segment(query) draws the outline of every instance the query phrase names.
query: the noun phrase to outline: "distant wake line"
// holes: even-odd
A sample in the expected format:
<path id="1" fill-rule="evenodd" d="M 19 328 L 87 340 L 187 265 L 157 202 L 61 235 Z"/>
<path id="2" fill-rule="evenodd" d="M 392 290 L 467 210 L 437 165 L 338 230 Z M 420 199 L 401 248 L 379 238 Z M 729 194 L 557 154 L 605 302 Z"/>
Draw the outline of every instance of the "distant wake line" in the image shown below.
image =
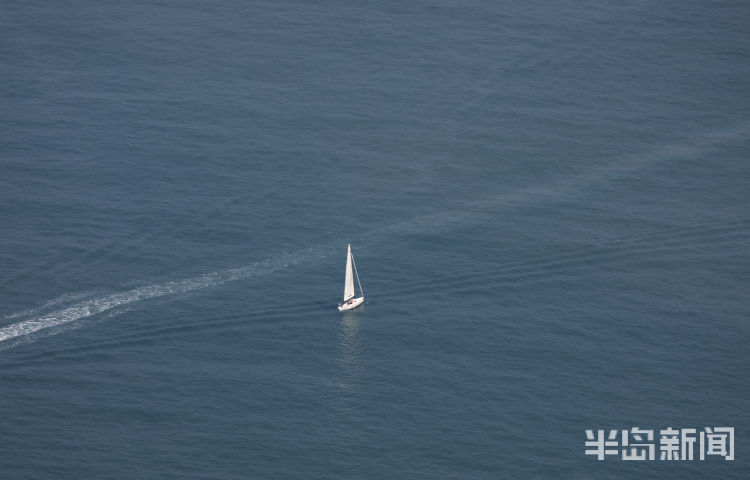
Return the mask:
<path id="1" fill-rule="evenodd" d="M 517 190 L 472 200 L 462 201 L 454 208 L 430 214 L 425 214 L 400 222 L 372 230 L 368 236 L 390 234 L 421 233 L 455 227 L 464 224 L 477 222 L 480 215 L 495 215 L 497 208 L 503 205 L 521 204 L 533 201 L 556 200 L 567 194 L 572 194 L 586 186 L 599 184 L 608 180 L 613 181 L 622 176 L 652 165 L 659 165 L 671 160 L 694 159 L 709 152 L 718 145 L 730 144 L 750 138 L 750 122 L 745 122 L 726 128 L 713 130 L 694 134 L 689 140 L 678 143 L 670 142 L 644 152 L 620 155 L 612 161 L 600 165 L 588 166 L 581 172 L 556 177 L 542 184 L 524 187 Z"/>
<path id="2" fill-rule="evenodd" d="M 422 232 L 426 230 L 461 224 L 467 217 L 467 211 L 490 212 L 501 204 L 548 197 L 551 194 L 558 195 L 604 179 L 626 173 L 649 163 L 658 163 L 671 158 L 694 157 L 700 154 L 710 146 L 747 138 L 750 133 L 750 123 L 744 123 L 734 127 L 705 133 L 686 145 L 669 144 L 647 154 L 638 156 L 628 155 L 613 164 L 591 168 L 581 174 L 564 177 L 541 186 L 526 188 L 514 194 L 505 194 L 462 204 L 460 208 L 429 215 L 379 228 L 372 232 L 382 235 L 415 231 Z M 105 312 L 124 306 L 159 297 L 181 294 L 218 285 L 230 281 L 272 272 L 311 257 L 310 249 L 248 266 L 207 274 L 191 278 L 152 285 L 81 301 L 65 308 L 38 315 L 39 310 L 18 312 L 4 317 L 4 319 L 32 317 L 0 328 L 0 345 L 4 342 Z M 81 297 L 65 295 L 61 301 L 73 300 Z M 50 301 L 47 306 L 58 305 L 58 301 Z"/>
<path id="3" fill-rule="evenodd" d="M 141 287 L 126 291 L 107 295 L 79 302 L 69 307 L 17 322 L 0 328 L 0 343 L 35 333 L 42 330 L 67 324 L 82 318 L 93 316 L 123 306 L 159 297 L 181 294 L 222 284 L 231 281 L 272 272 L 299 261 L 300 254 L 287 255 L 280 259 L 268 260 L 249 266 L 201 275 L 196 277 Z"/>

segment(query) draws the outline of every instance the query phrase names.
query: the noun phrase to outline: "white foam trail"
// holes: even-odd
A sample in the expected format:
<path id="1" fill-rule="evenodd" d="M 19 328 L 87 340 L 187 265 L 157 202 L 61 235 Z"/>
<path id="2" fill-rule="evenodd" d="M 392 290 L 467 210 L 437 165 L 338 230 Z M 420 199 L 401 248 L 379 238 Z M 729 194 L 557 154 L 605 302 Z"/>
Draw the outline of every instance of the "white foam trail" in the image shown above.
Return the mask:
<path id="1" fill-rule="evenodd" d="M 196 277 L 145 286 L 122 292 L 114 293 L 82 301 L 68 307 L 15 323 L 0 328 L 0 343 L 21 337 L 30 335 L 43 330 L 71 323 L 77 320 L 113 310 L 117 307 L 133 304 L 154 298 L 181 294 L 218 285 L 226 282 L 272 272 L 284 268 L 301 260 L 308 251 L 285 255 L 279 259 L 263 261 L 249 266 L 237 268 L 206 274 Z"/>
<path id="2" fill-rule="evenodd" d="M 526 188 L 516 192 L 465 202 L 450 210 L 421 216 L 402 222 L 374 229 L 367 236 L 379 233 L 381 237 L 397 233 L 420 232 L 454 227 L 463 223 L 476 221 L 471 215 L 491 214 L 499 205 L 548 197 L 558 197 L 587 185 L 623 175 L 649 164 L 658 164 L 676 158 L 694 158 L 710 150 L 713 146 L 750 138 L 750 122 L 724 129 L 707 132 L 694 136 L 685 144 L 667 144 L 653 151 L 638 155 L 625 155 L 602 166 L 588 168 L 585 172 L 557 179 L 540 186 Z M 181 294 L 231 281 L 277 270 L 311 257 L 310 250 L 287 255 L 283 259 L 269 260 L 254 265 L 207 274 L 197 277 L 148 286 L 83 301 L 66 308 L 25 320 L 0 328 L 0 343 L 111 310 L 117 307 L 168 295 Z M 7 319 L 33 315 L 42 309 L 34 309 L 3 317 Z M 47 303 L 43 308 L 58 302 L 54 300 Z"/>
<path id="3" fill-rule="evenodd" d="M 17 318 L 28 317 L 33 315 L 37 315 L 58 305 L 64 303 L 69 303 L 75 300 L 81 299 L 90 295 L 93 292 L 79 292 L 77 293 L 67 293 L 46 302 L 42 305 L 37 307 L 28 309 L 5 315 L 2 318 L 3 321 L 10 320 Z"/>

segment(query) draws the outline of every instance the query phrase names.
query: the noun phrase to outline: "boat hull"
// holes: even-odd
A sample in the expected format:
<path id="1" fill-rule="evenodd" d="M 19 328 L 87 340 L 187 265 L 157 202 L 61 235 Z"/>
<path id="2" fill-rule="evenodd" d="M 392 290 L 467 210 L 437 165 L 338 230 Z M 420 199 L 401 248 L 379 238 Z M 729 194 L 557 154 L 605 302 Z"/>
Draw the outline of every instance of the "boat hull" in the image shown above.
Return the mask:
<path id="1" fill-rule="evenodd" d="M 364 299 L 363 295 L 362 297 L 352 299 L 347 302 L 342 303 L 338 305 L 338 310 L 340 311 L 344 311 L 353 309 L 359 306 L 363 303 Z"/>

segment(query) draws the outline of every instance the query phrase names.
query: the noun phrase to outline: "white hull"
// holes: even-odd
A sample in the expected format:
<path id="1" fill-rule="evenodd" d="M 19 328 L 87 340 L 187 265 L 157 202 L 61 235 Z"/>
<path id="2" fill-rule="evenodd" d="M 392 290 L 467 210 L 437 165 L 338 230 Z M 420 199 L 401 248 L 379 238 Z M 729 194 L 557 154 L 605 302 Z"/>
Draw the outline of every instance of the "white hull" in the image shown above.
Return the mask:
<path id="1" fill-rule="evenodd" d="M 338 305 L 338 311 L 344 311 L 354 309 L 362 304 L 364 300 L 364 296 L 358 298 L 354 298 L 346 302 L 342 303 Z"/>

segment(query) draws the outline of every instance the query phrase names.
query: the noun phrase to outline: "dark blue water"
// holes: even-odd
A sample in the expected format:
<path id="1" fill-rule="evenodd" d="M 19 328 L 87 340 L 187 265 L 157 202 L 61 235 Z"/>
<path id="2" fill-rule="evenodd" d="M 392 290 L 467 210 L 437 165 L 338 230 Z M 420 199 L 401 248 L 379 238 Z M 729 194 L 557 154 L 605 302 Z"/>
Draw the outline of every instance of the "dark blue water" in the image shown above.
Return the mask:
<path id="1" fill-rule="evenodd" d="M 746 2 L 39 2 L 5 4 L 0 22 L 0 478 L 312 479 L 458 478 L 747 478 L 749 470 L 750 162 L 750 8 Z M 736 427 L 736 460 L 623 462 L 584 455 L 585 428 Z M 363 308 L 339 314 L 347 242 L 351 241 L 367 298 Z"/>

